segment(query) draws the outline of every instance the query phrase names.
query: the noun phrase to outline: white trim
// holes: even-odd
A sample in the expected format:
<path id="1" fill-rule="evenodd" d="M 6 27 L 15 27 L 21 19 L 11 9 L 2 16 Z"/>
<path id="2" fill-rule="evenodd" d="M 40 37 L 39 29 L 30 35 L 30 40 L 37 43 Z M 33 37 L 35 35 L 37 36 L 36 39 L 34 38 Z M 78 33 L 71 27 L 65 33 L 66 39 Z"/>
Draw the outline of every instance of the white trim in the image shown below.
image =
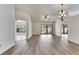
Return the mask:
<path id="1" fill-rule="evenodd" d="M 13 43 L 13 44 L 9 46 L 1 52 L 0 53 L 1 54 L 9 49 L 15 45 L 15 43 Z"/>
<path id="2" fill-rule="evenodd" d="M 78 41 L 70 40 L 68 40 L 74 43 L 79 44 L 79 42 Z"/>

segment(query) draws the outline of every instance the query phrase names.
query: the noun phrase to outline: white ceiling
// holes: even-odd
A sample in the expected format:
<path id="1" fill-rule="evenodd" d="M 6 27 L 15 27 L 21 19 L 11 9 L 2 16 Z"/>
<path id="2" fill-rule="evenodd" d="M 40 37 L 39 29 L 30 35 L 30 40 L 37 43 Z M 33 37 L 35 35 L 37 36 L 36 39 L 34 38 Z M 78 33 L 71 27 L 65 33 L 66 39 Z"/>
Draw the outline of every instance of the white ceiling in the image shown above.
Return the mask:
<path id="1" fill-rule="evenodd" d="M 40 22 L 40 19 L 42 22 L 43 20 L 41 20 L 41 15 L 42 16 L 46 14 L 50 16 L 50 19 L 46 22 L 50 21 L 49 22 L 56 20 L 54 19 L 57 19 L 58 15 L 57 17 L 59 11 L 60 11 L 61 6 L 59 5 L 61 4 L 20 4 L 16 5 L 16 10 L 19 10 L 30 14 L 32 18 L 32 21 L 36 22 Z M 79 13 L 79 4 L 64 4 L 64 10 L 68 12 L 69 12 L 69 16 L 71 16 L 75 15 Z"/>

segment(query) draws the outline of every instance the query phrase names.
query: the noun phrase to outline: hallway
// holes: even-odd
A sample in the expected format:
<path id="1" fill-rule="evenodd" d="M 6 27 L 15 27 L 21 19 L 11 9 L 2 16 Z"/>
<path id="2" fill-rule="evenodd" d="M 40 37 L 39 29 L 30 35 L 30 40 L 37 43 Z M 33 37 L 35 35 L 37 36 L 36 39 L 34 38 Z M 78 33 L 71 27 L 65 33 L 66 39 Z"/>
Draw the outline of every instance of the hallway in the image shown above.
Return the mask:
<path id="1" fill-rule="evenodd" d="M 64 39 L 62 39 L 56 36 L 48 35 L 34 35 L 27 41 L 21 40 L 23 41 L 16 42 L 16 45 L 7 51 L 2 54 L 4 55 L 68 55 L 79 54 L 79 45 L 76 44 L 71 42 Z"/>

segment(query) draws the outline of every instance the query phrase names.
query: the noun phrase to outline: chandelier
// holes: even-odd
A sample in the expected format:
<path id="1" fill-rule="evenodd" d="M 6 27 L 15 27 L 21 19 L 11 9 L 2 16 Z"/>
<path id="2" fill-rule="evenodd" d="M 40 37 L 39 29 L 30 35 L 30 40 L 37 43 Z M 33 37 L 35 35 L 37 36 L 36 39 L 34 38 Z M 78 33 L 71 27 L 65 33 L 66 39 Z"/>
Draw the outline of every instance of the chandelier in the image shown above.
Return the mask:
<path id="1" fill-rule="evenodd" d="M 61 9 L 59 13 L 59 17 L 61 20 L 62 22 L 64 19 L 67 15 L 66 11 L 63 10 L 63 4 L 61 4 Z"/>
<path id="2" fill-rule="evenodd" d="M 44 20 L 48 20 L 49 16 L 47 15 L 43 15 L 45 16 L 42 16 L 43 21 Z"/>

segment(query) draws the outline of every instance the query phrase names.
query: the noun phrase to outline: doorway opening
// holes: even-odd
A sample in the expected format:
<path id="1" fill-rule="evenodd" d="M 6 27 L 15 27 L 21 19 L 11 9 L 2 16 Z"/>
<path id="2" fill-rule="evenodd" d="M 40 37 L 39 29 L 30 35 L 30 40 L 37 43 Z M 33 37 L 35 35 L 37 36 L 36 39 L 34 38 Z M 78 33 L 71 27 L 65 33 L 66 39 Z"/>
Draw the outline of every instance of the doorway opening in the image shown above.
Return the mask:
<path id="1" fill-rule="evenodd" d="M 27 35 L 26 32 L 26 21 L 21 20 L 17 20 L 16 23 L 15 28 L 16 26 L 16 32 L 15 37 L 15 41 L 25 40 Z"/>
<path id="2" fill-rule="evenodd" d="M 53 34 L 53 25 L 51 24 L 42 24 L 41 27 L 41 33 L 44 34 Z"/>
<path id="3" fill-rule="evenodd" d="M 68 26 L 65 24 L 63 24 L 62 27 L 62 34 L 68 34 Z"/>
<path id="4" fill-rule="evenodd" d="M 68 25 L 67 24 L 63 24 L 62 27 L 62 39 L 64 40 L 68 40 Z"/>

